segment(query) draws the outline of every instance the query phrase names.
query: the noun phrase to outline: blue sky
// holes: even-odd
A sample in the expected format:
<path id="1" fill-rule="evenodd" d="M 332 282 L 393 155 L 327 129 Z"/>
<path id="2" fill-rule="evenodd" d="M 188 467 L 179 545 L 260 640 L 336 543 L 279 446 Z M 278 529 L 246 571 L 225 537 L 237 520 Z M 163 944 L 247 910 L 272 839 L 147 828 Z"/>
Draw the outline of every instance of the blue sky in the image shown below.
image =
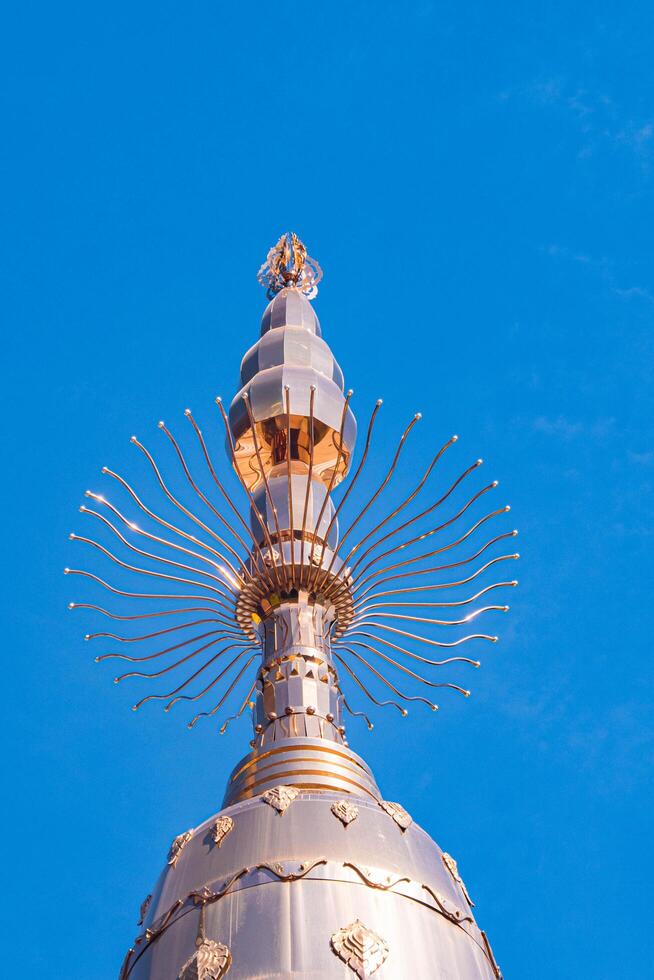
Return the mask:
<path id="1" fill-rule="evenodd" d="M 5 720 L 4 969 L 72 979 L 113 977 L 135 932 L 138 907 L 159 873 L 171 837 L 218 809 L 229 769 L 247 748 L 247 721 L 220 738 L 210 726 L 188 733 L 180 715 L 130 711 L 135 688 L 117 688 L 82 637 L 92 622 L 65 610 L 77 587 L 60 569 L 82 561 L 67 532 L 84 529 L 77 509 L 86 486 L 102 490 L 101 465 L 136 471 L 131 433 L 158 445 L 157 419 L 182 427 L 188 404 L 210 429 L 215 394 L 232 397 L 241 355 L 255 341 L 265 298 L 254 277 L 269 245 L 288 227 L 298 231 L 326 271 L 316 306 L 327 339 L 344 369 L 360 422 L 381 395 L 385 438 L 395 439 L 415 410 L 424 412 L 397 493 L 411 488 L 412 472 L 455 431 L 459 465 L 483 455 L 521 531 L 520 589 L 466 701 L 442 696 L 439 716 L 414 710 L 403 724 L 377 711 L 375 733 L 352 729 L 351 745 L 371 763 L 387 799 L 398 799 L 458 862 L 507 978 L 646 977 L 652 965 L 647 910 L 652 900 L 652 686 L 646 610 L 651 602 L 653 443 L 652 437 L 654 108 L 653 13 L 649 4 L 371 4 L 62 4 L 24 3 L 4 12 L 0 40 L 0 94 L 3 128 L 0 152 L 0 274 L 5 357 L 3 429 Z"/>

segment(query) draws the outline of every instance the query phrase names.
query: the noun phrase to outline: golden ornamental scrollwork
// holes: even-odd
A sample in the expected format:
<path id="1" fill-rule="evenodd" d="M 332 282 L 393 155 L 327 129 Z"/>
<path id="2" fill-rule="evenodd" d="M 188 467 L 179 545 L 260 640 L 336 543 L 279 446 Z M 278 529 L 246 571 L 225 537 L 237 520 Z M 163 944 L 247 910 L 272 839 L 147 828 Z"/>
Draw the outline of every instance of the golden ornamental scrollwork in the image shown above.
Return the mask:
<path id="1" fill-rule="evenodd" d="M 211 839 L 215 846 L 219 848 L 221 847 L 225 839 L 233 829 L 234 825 L 234 820 L 230 817 L 226 815 L 222 815 L 214 822 L 211 828 Z"/>
<path id="2" fill-rule="evenodd" d="M 358 817 L 359 811 L 357 806 L 345 800 L 340 800 L 331 804 L 331 811 L 342 823 L 346 827 Z"/>
<path id="3" fill-rule="evenodd" d="M 181 854 L 183 850 L 192 838 L 193 834 L 193 830 L 189 830 L 175 837 L 175 838 L 171 844 L 168 857 L 168 865 L 175 868 Z"/>
<path id="4" fill-rule="evenodd" d="M 318 263 L 309 256 L 305 246 L 295 233 L 285 233 L 269 251 L 265 262 L 261 267 L 257 276 L 258 280 L 267 290 L 267 297 L 271 298 L 277 293 L 288 286 L 297 288 L 311 299 L 317 294 L 317 286 L 322 278 L 322 271 Z"/>
<path id="5" fill-rule="evenodd" d="M 357 919 L 349 925 L 342 928 L 332 935 L 330 941 L 332 950 L 359 978 L 363 980 L 377 970 L 385 961 L 389 954 L 389 948 L 385 940 L 363 924 L 361 920 Z"/>
<path id="6" fill-rule="evenodd" d="M 474 903 L 471 899 L 465 884 L 458 870 L 457 862 L 452 856 L 445 852 L 441 853 L 441 856 L 443 863 L 453 879 L 460 887 L 466 900 L 471 908 L 474 908 Z"/>
<path id="7" fill-rule="evenodd" d="M 268 872 L 281 881 L 292 883 L 310 876 L 319 867 L 318 877 L 326 877 L 332 880 L 352 880 L 341 876 L 347 870 L 354 872 L 360 881 L 368 887 L 383 891 L 396 891 L 421 902 L 463 930 L 482 949 L 498 979 L 500 974 L 487 939 L 477 928 L 469 911 L 458 908 L 454 902 L 428 885 L 419 883 L 405 876 L 395 876 L 378 867 L 374 869 L 351 862 L 331 862 L 323 857 L 312 861 L 282 860 L 266 862 L 242 868 L 221 882 L 220 886 L 212 888 L 206 885 L 179 898 L 137 937 L 125 958 L 119 980 L 126 980 L 138 959 L 147 947 L 191 909 L 198 906 L 205 907 L 218 902 L 234 889 L 262 883 L 259 877 L 260 872 Z"/>
<path id="8" fill-rule="evenodd" d="M 379 805 L 395 822 L 403 832 L 406 831 L 413 821 L 409 814 L 400 804 L 388 801 L 380 800 Z"/>
<path id="9" fill-rule="evenodd" d="M 299 794 L 299 791 L 289 786 L 280 785 L 264 792 L 262 795 L 262 800 L 273 808 L 282 816 Z"/>
<path id="10" fill-rule="evenodd" d="M 391 890 L 399 884 L 405 882 L 410 882 L 410 878 L 406 876 L 400 876 L 394 877 L 389 874 L 383 874 L 366 867 L 357 865 L 354 862 L 343 862 L 343 867 L 350 868 L 355 871 L 364 883 L 374 888 L 386 891 Z"/>
<path id="11" fill-rule="evenodd" d="M 299 863 L 297 871 L 293 871 L 281 862 L 269 863 L 265 862 L 256 866 L 256 870 L 267 870 L 273 873 L 278 879 L 291 882 L 299 880 L 307 876 L 316 867 L 327 864 L 327 858 L 322 858 L 309 862 Z"/>

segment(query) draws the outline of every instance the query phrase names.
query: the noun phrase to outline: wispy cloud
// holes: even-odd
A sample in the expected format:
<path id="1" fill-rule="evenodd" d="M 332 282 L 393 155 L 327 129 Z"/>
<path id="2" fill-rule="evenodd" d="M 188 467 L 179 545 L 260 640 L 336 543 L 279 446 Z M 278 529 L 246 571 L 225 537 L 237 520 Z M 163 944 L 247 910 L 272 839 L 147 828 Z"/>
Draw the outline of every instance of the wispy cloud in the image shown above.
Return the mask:
<path id="1" fill-rule="evenodd" d="M 499 100 L 506 102 L 516 97 L 541 107 L 565 113 L 575 124 L 582 141 L 576 154 L 581 160 L 590 157 L 603 145 L 610 145 L 617 149 L 625 148 L 637 157 L 646 170 L 654 150 L 654 119 L 640 117 L 626 110 L 615 100 L 605 92 L 595 91 L 589 86 L 573 83 L 563 77 L 554 76 L 538 79 L 516 89 L 504 90 L 499 96 Z"/>
<path id="2" fill-rule="evenodd" d="M 562 415 L 552 417 L 540 415 L 533 420 L 533 427 L 535 431 L 567 441 L 580 436 L 589 437 L 595 440 L 603 440 L 614 432 L 616 419 L 612 417 L 600 417 L 590 422 L 586 422 L 578 420 L 572 420 Z"/>
<path id="3" fill-rule="evenodd" d="M 612 260 L 605 256 L 594 256 L 582 250 L 574 249 L 554 243 L 550 243 L 542 248 L 543 252 L 554 260 L 571 262 L 587 269 L 601 278 L 613 294 L 626 301 L 634 300 L 654 304 L 654 294 L 648 287 L 637 285 L 625 286 L 620 283 Z"/>

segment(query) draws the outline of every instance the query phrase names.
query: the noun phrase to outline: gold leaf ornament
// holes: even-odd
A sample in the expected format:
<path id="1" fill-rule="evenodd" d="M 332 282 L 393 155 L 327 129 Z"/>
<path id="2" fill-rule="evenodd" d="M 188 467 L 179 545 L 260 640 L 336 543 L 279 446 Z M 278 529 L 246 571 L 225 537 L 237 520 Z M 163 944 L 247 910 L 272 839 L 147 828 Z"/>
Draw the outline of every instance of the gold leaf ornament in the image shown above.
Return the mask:
<path id="1" fill-rule="evenodd" d="M 291 787 L 281 785 L 268 790 L 262 794 L 262 800 L 273 808 L 282 816 L 299 794 L 299 791 Z"/>
<path id="2" fill-rule="evenodd" d="M 345 800 L 340 800 L 333 803 L 331 807 L 332 812 L 343 824 L 346 827 L 358 817 L 359 811 L 357 806 Z"/>
<path id="3" fill-rule="evenodd" d="M 332 935 L 330 941 L 333 952 L 362 980 L 375 972 L 385 961 L 389 954 L 389 948 L 386 942 L 378 935 L 357 919 L 349 925 L 341 929 Z"/>

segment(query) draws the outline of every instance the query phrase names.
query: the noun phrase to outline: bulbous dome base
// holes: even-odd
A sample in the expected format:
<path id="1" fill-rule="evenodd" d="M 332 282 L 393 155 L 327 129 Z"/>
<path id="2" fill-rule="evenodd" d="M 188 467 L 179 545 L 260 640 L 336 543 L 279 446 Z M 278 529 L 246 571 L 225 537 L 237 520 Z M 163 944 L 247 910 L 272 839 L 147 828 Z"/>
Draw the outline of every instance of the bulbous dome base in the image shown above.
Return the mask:
<path id="1" fill-rule="evenodd" d="M 262 978 L 306 978 L 310 980 L 348 980 L 373 974 L 381 980 L 436 977 L 463 980 L 489 980 L 500 975 L 484 934 L 476 927 L 465 889 L 440 849 L 400 806 L 369 798 L 288 787 L 276 787 L 259 796 L 228 807 L 194 830 L 177 838 L 146 913 L 141 934 L 124 964 L 121 980 L 169 980 L 202 976 L 214 980 L 228 972 L 230 980 Z M 197 971 L 198 943 L 205 960 L 217 949 L 215 973 Z"/>

